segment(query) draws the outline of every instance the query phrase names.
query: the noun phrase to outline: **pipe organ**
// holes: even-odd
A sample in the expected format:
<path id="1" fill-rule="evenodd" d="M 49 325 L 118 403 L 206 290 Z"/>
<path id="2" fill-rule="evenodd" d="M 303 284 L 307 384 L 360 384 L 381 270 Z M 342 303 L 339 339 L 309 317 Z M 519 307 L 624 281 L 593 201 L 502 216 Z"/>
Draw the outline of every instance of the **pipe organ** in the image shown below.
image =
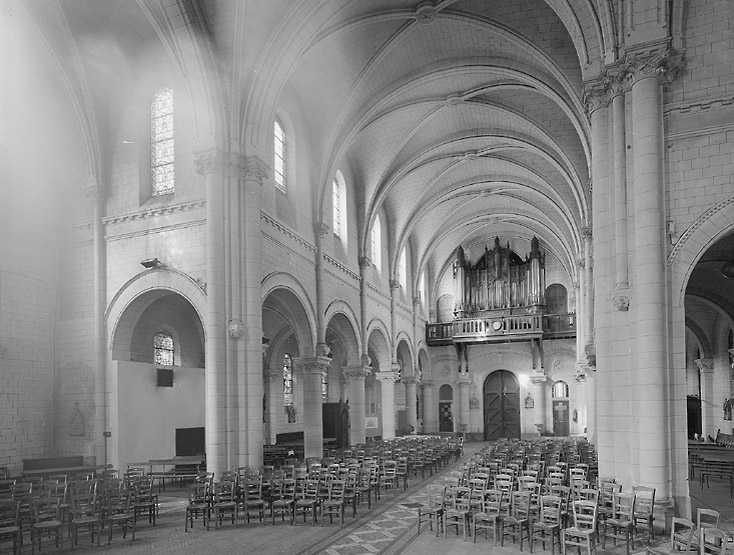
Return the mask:
<path id="1" fill-rule="evenodd" d="M 483 255 L 473 264 L 467 260 L 461 245 L 457 249 L 453 268 L 455 305 L 454 312 L 455 318 L 472 318 L 481 317 L 490 312 L 509 312 L 514 314 L 543 312 L 545 302 L 545 255 L 540 251 L 538 237 L 532 237 L 530 254 L 524 260 L 509 248 L 509 242 L 504 249 L 500 244 L 500 239 L 496 236 L 493 250 L 486 247 Z"/>

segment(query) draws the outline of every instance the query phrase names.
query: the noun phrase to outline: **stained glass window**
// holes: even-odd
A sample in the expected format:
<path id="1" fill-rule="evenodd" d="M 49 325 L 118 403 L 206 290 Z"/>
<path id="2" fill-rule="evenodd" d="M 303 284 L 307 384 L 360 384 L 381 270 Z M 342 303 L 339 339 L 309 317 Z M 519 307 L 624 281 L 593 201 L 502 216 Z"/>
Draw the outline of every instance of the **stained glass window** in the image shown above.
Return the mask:
<path id="1" fill-rule="evenodd" d="M 292 367 L 292 361 L 289 354 L 285 354 L 283 361 L 283 382 L 284 402 L 284 406 L 293 406 L 293 390 Z"/>
<path id="2" fill-rule="evenodd" d="M 341 223 L 342 225 L 341 210 L 341 187 L 336 176 L 332 182 L 333 202 L 333 234 L 341 238 L 342 234 Z"/>
<path id="3" fill-rule="evenodd" d="M 274 176 L 275 184 L 281 191 L 286 192 L 286 137 L 284 127 L 279 119 L 275 119 L 274 124 Z"/>
<path id="4" fill-rule="evenodd" d="M 154 363 L 158 365 L 169 366 L 173 366 L 174 362 L 174 345 L 172 336 L 168 332 L 161 330 L 156 333 L 153 338 L 154 348 Z"/>
<path id="5" fill-rule="evenodd" d="M 379 272 L 381 269 L 381 221 L 379 215 L 377 215 L 374 221 L 371 234 L 371 256 L 372 262 Z"/>
<path id="6" fill-rule="evenodd" d="M 155 95 L 151 110 L 151 171 L 152 195 L 157 196 L 173 193 L 174 189 L 174 138 L 173 115 L 173 94 L 170 88 L 161 88 Z"/>
<path id="7" fill-rule="evenodd" d="M 328 372 L 322 372 L 321 375 L 322 394 L 322 398 L 323 402 L 328 402 L 329 387 L 328 380 Z"/>

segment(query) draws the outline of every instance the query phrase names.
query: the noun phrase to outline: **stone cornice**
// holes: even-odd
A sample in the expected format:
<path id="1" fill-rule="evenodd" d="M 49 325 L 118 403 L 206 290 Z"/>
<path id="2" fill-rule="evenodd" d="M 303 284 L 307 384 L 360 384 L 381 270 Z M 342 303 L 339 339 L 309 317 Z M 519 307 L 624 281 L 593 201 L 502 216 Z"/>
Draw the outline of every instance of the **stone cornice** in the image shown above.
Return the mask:
<path id="1" fill-rule="evenodd" d="M 268 214 L 261 211 L 261 220 L 301 246 L 314 253 L 318 252 L 315 246 L 304 239 L 290 228 L 279 222 Z"/>
<path id="2" fill-rule="evenodd" d="M 181 213 L 202 208 L 207 204 L 203 198 L 198 200 L 169 205 L 154 207 L 149 208 L 130 213 L 106 217 L 102 219 L 102 223 L 108 226 L 140 220 L 144 220 L 162 216 L 166 216 L 177 213 Z"/>
<path id="3" fill-rule="evenodd" d="M 718 97 L 711 97 L 679 102 L 666 104 L 663 112 L 665 117 L 673 115 L 689 115 L 705 111 L 730 108 L 734 103 L 734 96 L 729 95 Z"/>

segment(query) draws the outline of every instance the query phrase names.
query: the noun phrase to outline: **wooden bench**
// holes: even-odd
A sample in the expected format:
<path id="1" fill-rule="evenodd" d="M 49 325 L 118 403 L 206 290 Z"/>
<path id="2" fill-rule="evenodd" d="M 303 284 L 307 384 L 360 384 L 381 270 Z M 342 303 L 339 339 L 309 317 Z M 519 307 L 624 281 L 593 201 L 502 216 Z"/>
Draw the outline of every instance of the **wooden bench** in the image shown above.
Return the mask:
<path id="1" fill-rule="evenodd" d="M 703 459 L 703 465 L 700 470 L 700 478 L 701 486 L 702 488 L 705 481 L 707 487 L 709 487 L 709 477 L 718 478 L 730 481 L 729 482 L 730 490 L 730 498 L 734 496 L 734 462 L 725 460 L 719 460 Z"/>

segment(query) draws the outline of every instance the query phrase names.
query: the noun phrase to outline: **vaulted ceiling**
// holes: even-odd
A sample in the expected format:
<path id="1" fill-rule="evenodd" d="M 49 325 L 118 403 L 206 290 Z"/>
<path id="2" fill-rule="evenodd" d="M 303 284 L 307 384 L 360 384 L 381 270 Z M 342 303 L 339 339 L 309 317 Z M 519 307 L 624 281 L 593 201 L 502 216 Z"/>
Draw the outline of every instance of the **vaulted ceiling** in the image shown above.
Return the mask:
<path id="1" fill-rule="evenodd" d="M 81 124 L 79 156 L 92 166 L 105 156 L 104 133 L 118 125 L 123 115 L 115 112 L 118 98 L 151 48 L 165 49 L 181 74 L 190 76 L 198 65 L 215 109 L 219 101 L 227 103 L 231 120 L 221 124 L 222 115 L 210 116 L 212 135 L 225 132 L 248 148 L 261 146 L 283 90 L 299 101 L 311 159 L 310 183 L 318 184 L 312 207 L 315 220 L 329 221 L 324 209 L 334 170 L 347 167 L 355 190 L 361 247 L 366 248 L 371 223 L 377 213 L 385 213 L 393 266 L 402 247 L 409 244 L 415 277 L 424 269 L 434 278 L 450 263 L 453 250 L 461 243 L 469 255 L 497 237 L 525 244 L 535 235 L 573 279 L 582 245 L 582 229 L 590 224 L 590 127 L 582 106 L 583 80 L 600 67 L 608 46 L 608 3 L 585 0 L 447 0 L 428 2 L 409 0 L 264 0 L 258 1 L 190 0 L 165 5 L 160 1 L 38 0 L 30 3 L 10 2 L 5 5 L 4 26 L 18 16 L 31 22 L 49 59 L 44 62 L 56 73 L 69 99 L 67 106 Z"/>

